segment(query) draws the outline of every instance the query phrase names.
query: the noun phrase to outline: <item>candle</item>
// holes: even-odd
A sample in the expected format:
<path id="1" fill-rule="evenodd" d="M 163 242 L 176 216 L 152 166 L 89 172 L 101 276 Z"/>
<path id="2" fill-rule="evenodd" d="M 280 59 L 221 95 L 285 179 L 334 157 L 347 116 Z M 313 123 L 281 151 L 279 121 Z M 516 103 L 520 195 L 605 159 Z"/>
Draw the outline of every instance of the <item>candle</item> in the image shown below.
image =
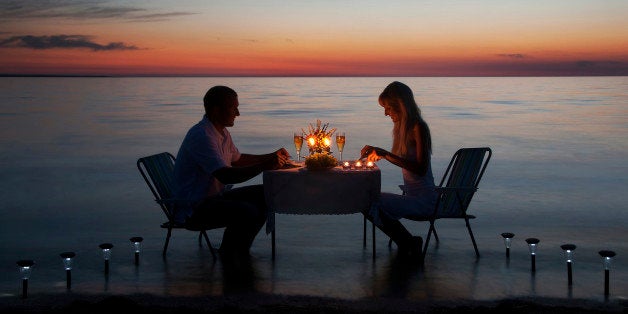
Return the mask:
<path id="1" fill-rule="evenodd" d="M 357 160 L 354 164 L 355 168 L 357 169 L 361 169 L 362 167 L 363 166 L 361 161 L 359 160 Z"/>
<path id="2" fill-rule="evenodd" d="M 369 169 L 373 169 L 374 167 L 374 162 L 372 161 L 367 161 L 366 166 Z"/>
<path id="3" fill-rule="evenodd" d="M 342 165 L 343 169 L 350 169 L 351 165 L 352 164 L 348 161 L 344 161 Z"/>
<path id="4" fill-rule="evenodd" d="M 327 137 L 323 138 L 323 143 L 325 147 L 330 147 L 331 145 L 331 139 Z"/>

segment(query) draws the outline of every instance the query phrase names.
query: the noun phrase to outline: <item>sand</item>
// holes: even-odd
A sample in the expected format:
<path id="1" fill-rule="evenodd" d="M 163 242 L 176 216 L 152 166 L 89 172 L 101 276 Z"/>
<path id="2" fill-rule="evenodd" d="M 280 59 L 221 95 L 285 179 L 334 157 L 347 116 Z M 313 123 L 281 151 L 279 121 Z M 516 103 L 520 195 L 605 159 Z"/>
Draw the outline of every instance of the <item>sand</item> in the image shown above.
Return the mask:
<path id="1" fill-rule="evenodd" d="M 463 300 L 442 302 L 422 301 L 409 301 L 401 299 L 383 299 L 345 300 L 320 297 L 271 295 L 255 293 L 224 296 L 193 297 L 143 295 L 78 295 L 70 293 L 66 294 L 29 296 L 25 299 L 13 296 L 0 298 L 0 313 L 131 313 L 136 314 L 153 313 L 624 313 L 628 312 L 628 302 L 624 300 L 609 300 L 601 301 L 534 298 L 512 299 L 493 301 L 467 301 Z"/>

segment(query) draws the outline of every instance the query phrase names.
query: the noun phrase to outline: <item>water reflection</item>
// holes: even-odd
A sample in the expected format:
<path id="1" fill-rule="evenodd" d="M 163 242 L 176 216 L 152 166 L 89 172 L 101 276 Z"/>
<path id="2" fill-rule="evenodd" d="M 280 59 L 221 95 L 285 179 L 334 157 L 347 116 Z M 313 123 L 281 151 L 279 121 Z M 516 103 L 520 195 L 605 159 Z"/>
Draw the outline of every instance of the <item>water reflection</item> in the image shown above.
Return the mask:
<path id="1" fill-rule="evenodd" d="M 257 286 L 258 272 L 257 267 L 250 257 L 241 257 L 243 258 L 229 259 L 222 259 L 222 268 L 223 290 L 223 295 L 241 294 L 257 292 Z"/>
<path id="2" fill-rule="evenodd" d="M 422 280 L 423 268 L 418 261 L 401 257 L 393 253 L 388 258 L 382 267 L 378 269 L 372 279 L 373 289 L 374 296 L 378 297 L 399 298 L 406 299 L 413 293 L 415 285 Z"/>

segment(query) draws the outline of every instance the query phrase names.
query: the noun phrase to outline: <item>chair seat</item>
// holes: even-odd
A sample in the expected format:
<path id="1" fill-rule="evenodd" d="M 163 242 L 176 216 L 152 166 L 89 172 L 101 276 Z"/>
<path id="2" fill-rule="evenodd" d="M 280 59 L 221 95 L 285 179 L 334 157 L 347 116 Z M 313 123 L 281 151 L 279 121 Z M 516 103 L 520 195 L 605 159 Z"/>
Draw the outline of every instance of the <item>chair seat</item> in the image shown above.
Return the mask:
<path id="1" fill-rule="evenodd" d="M 182 224 L 179 224 L 168 221 L 161 224 L 161 228 L 184 228 L 186 227 Z"/>
<path id="2" fill-rule="evenodd" d="M 421 222 L 426 221 L 430 221 L 431 217 L 423 216 L 420 216 L 416 217 L 406 217 L 406 219 L 414 221 L 419 221 Z M 456 219 L 454 218 L 464 219 L 465 217 L 465 216 L 439 216 L 435 218 L 438 219 Z M 470 219 L 474 219 L 477 217 L 476 216 L 466 214 L 466 218 Z"/>
<path id="3" fill-rule="evenodd" d="M 184 228 L 188 230 L 195 231 L 201 231 L 205 230 L 216 229 L 225 227 L 225 226 L 221 224 L 211 223 L 197 223 L 188 221 L 184 226 L 181 226 Z"/>

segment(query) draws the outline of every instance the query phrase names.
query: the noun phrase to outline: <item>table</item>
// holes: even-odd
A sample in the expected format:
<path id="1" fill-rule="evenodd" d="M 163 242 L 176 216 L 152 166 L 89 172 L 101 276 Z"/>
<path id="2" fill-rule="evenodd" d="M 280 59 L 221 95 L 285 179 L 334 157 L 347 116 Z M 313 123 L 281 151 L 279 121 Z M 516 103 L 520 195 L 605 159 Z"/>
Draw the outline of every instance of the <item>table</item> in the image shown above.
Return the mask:
<path id="1" fill-rule="evenodd" d="M 370 209 L 372 203 L 378 200 L 381 192 L 381 173 L 377 165 L 372 169 L 346 170 L 338 166 L 333 169 L 312 171 L 302 167 L 290 169 L 271 170 L 263 172 L 263 182 L 266 200 L 269 209 L 266 227 L 267 234 L 272 232 L 272 257 L 275 258 L 275 214 L 351 214 L 364 212 Z M 364 231 L 364 244 L 366 247 L 366 231 Z M 363 223 L 366 227 L 366 217 Z"/>

